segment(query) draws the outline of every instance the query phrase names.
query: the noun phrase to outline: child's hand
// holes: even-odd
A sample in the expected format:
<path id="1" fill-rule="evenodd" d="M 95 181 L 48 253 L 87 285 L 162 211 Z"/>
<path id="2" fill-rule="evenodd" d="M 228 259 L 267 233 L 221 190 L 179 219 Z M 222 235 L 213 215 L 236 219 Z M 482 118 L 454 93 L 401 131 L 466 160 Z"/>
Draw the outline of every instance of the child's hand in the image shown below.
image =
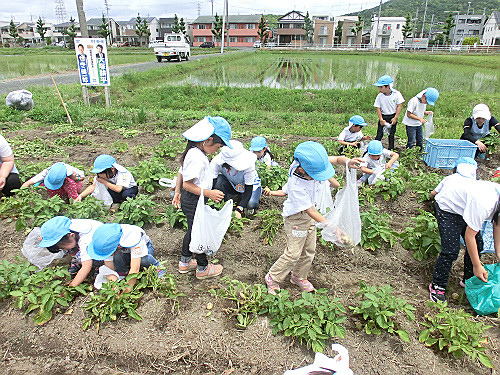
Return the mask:
<path id="1" fill-rule="evenodd" d="M 82 200 L 82 196 L 80 195 L 78 195 L 77 198 L 74 199 L 73 204 L 77 202 L 81 202 Z"/>
<path id="2" fill-rule="evenodd" d="M 271 196 L 271 190 L 267 185 L 263 190 L 263 195 L 266 196 Z"/>
<path id="3" fill-rule="evenodd" d="M 487 150 L 487 149 L 486 145 L 479 140 L 474 143 L 477 145 L 480 152 L 486 152 Z"/>
<path id="4" fill-rule="evenodd" d="M 423 125 L 427 122 L 427 120 L 423 119 L 422 119 L 420 121 L 422 126 Z"/>
<path id="5" fill-rule="evenodd" d="M 364 162 L 365 161 L 361 158 L 352 158 L 354 159 L 349 159 L 348 164 L 348 166 L 349 168 L 358 169 L 360 168 L 360 163 Z"/>
<path id="6" fill-rule="evenodd" d="M 429 115 L 433 115 L 434 112 L 432 111 L 425 111 L 425 114 Z"/>
<path id="7" fill-rule="evenodd" d="M 393 119 L 392 117 L 390 124 L 391 126 L 396 124 L 397 123 L 397 119 L 395 116 Z"/>
<path id="8" fill-rule="evenodd" d="M 390 169 L 392 167 L 392 163 L 386 163 L 385 167 L 386 169 Z"/>
<path id="9" fill-rule="evenodd" d="M 488 282 L 488 271 L 480 264 L 477 266 L 475 266 L 473 267 L 474 275 L 481 280 L 486 283 Z"/>
<path id="10" fill-rule="evenodd" d="M 179 209 L 180 207 L 180 199 L 181 193 L 174 193 L 174 196 L 172 200 L 172 204 L 173 204 L 175 208 Z"/>
<path id="11" fill-rule="evenodd" d="M 218 203 L 224 198 L 224 194 L 222 191 L 215 189 L 214 189 L 206 192 L 206 197 L 213 200 L 214 202 Z"/>

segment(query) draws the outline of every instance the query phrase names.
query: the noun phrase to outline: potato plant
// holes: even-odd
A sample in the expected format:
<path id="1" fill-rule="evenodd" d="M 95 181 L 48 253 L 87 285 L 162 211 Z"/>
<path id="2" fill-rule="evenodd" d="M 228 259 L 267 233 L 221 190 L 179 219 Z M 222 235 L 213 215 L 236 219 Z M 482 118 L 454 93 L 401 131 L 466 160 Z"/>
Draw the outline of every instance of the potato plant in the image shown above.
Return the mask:
<path id="1" fill-rule="evenodd" d="M 288 169 L 280 166 L 273 166 L 269 169 L 265 163 L 256 163 L 257 172 L 261 180 L 261 185 L 264 187 L 268 187 L 272 190 L 280 190 L 285 185 L 288 180 Z"/>
<path id="2" fill-rule="evenodd" d="M 26 260 L 18 256 L 14 262 L 10 262 L 4 259 L 0 262 L 0 301 L 11 296 L 10 292 L 17 289 L 21 285 L 23 285 L 24 281 L 30 277 L 32 273 L 38 270 L 38 267 L 32 265 Z"/>
<path id="3" fill-rule="evenodd" d="M 411 218 L 414 223 L 414 227 L 409 227 L 399 235 L 402 240 L 402 245 L 405 249 L 414 251 L 413 255 L 416 260 L 421 260 L 436 256 L 441 252 L 441 240 L 436 219 L 432 214 L 420 209 L 420 214 L 416 217 Z"/>
<path id="4" fill-rule="evenodd" d="M 158 215 L 154 208 L 156 204 L 153 200 L 155 195 L 149 196 L 141 194 L 134 198 L 128 197 L 125 201 L 120 204 L 120 207 L 116 214 L 115 222 L 136 225 L 141 227 L 145 224 L 160 223 L 165 219 Z"/>
<path id="5" fill-rule="evenodd" d="M 264 238 L 264 243 L 272 246 L 275 237 L 277 232 L 283 225 L 283 218 L 280 211 L 276 209 L 267 209 L 259 212 L 257 216 L 261 218 L 261 222 L 260 226 L 261 228 L 260 232 L 260 236 Z"/>
<path id="6" fill-rule="evenodd" d="M 370 211 L 361 212 L 360 215 L 362 223 L 361 240 L 360 244 L 364 249 L 371 250 L 376 250 L 381 248 L 384 243 L 388 243 L 391 247 L 395 244 L 398 234 L 391 227 L 392 217 L 386 213 L 381 213 L 377 207 L 373 207 Z"/>
<path id="7" fill-rule="evenodd" d="M 164 161 L 159 158 L 153 158 L 148 160 L 139 161 L 139 165 L 135 167 L 131 167 L 130 170 L 136 180 L 138 185 L 147 193 L 153 193 L 155 189 L 160 188 L 159 182 L 160 178 L 171 178 L 175 173 L 168 169 Z"/>

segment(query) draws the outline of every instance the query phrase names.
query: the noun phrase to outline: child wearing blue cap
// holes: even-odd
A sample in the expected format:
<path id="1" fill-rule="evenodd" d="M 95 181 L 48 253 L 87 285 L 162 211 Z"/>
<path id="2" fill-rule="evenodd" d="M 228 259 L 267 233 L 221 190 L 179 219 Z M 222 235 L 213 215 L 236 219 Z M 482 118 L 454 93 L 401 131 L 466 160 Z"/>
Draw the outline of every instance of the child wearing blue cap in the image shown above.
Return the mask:
<path id="1" fill-rule="evenodd" d="M 274 294 L 280 290 L 280 285 L 291 271 L 290 282 L 298 286 L 300 290 L 310 292 L 314 290 L 313 285 L 307 279 L 315 253 L 316 245 L 316 221 L 324 227 L 329 223 L 315 208 L 316 194 L 322 181 L 329 181 L 332 187 L 338 187 L 338 183 L 334 177 L 335 171 L 332 164 L 345 165 L 348 161 L 348 167 L 357 168 L 360 161 L 355 159 L 350 160 L 343 156 L 334 156 L 328 157 L 326 150 L 321 144 L 309 140 L 298 145 L 294 153 L 294 160 L 290 167 L 288 180 L 282 190 L 266 192 L 265 195 L 282 196 L 288 196 L 283 205 L 284 229 L 286 233 L 287 246 L 284 252 L 270 269 L 265 278 L 269 293 Z"/>
<path id="2" fill-rule="evenodd" d="M 381 141 L 377 140 L 372 140 L 368 145 L 367 151 L 362 158 L 364 162 L 362 163 L 360 168 L 364 175 L 358 180 L 358 186 L 366 182 L 373 184 L 376 182 L 374 178 L 372 182 L 368 179 L 375 173 L 376 170 L 385 169 L 397 169 L 398 165 L 395 161 L 399 158 L 399 154 L 384 148 Z M 386 162 L 387 158 L 390 160 Z"/>
<path id="3" fill-rule="evenodd" d="M 474 275 L 484 282 L 488 282 L 488 273 L 481 263 L 480 256 L 483 249 L 483 240 L 480 232 L 484 221 L 493 221 L 493 233 L 494 241 L 498 242 L 494 235 L 499 233 L 500 225 L 498 221 L 498 216 L 500 212 L 500 185 L 489 181 L 476 181 L 476 175 L 477 163 L 471 158 L 458 158 L 456 166 L 456 173 L 444 178 L 431 193 L 431 198 L 435 198 L 435 213 L 438 224 L 442 249 L 436 263 L 429 289 L 431 301 L 446 301 L 445 293 L 451 269 L 460 252 L 460 237 L 465 238 L 466 250 L 464 257 L 464 275 L 459 285 L 464 286 L 464 281 Z M 496 254 L 498 258 L 500 254 L 497 248 Z"/>
<path id="4" fill-rule="evenodd" d="M 84 172 L 66 163 L 58 162 L 49 167 L 25 182 L 21 187 L 25 188 L 35 184 L 39 184 L 42 183 L 46 188 L 48 197 L 50 198 L 57 195 L 64 199 L 71 198 L 75 200 L 82 189 L 82 183 L 84 179 Z"/>
<path id="5" fill-rule="evenodd" d="M 273 166 L 277 166 L 278 164 L 274 159 L 274 158 L 267 143 L 266 138 L 261 136 L 256 136 L 251 141 L 251 145 L 248 150 L 252 151 L 257 157 L 257 162 L 261 162 L 265 164 L 270 168 Z"/>
<path id="6" fill-rule="evenodd" d="M 217 264 L 209 264 L 206 253 L 194 254 L 194 259 L 189 247 L 191 240 L 191 231 L 198 201 L 202 190 L 204 197 L 209 198 L 216 202 L 220 202 L 224 198 L 224 194 L 220 190 L 212 189 L 213 179 L 207 155 L 215 153 L 218 149 L 224 145 L 231 149 L 230 139 L 231 135 L 231 126 L 224 118 L 207 116 L 182 134 L 188 141 L 185 150 L 180 158 L 181 166 L 177 179 L 173 204 L 179 204 L 187 220 L 188 228 L 183 240 L 181 255 L 178 267 L 179 273 L 187 273 L 196 271 L 196 278 L 201 280 L 221 275 L 223 267 Z"/>
<path id="7" fill-rule="evenodd" d="M 338 138 L 339 143 L 342 145 L 339 151 L 341 155 L 344 151 L 346 146 L 351 146 L 359 148 L 361 147 L 361 141 L 370 139 L 370 136 L 364 136 L 362 132 L 362 128 L 367 125 L 363 117 L 359 115 L 353 115 L 349 120 L 348 126 L 343 129 L 339 135 Z"/>
<path id="8" fill-rule="evenodd" d="M 67 254 L 72 255 L 73 257 L 69 271 L 74 278 L 69 285 L 74 286 L 80 285 L 86 278 L 92 268 L 101 265 L 97 262 L 94 262 L 87 252 L 88 246 L 96 229 L 100 227 L 102 223 L 98 221 L 89 219 L 70 219 L 64 216 L 57 216 L 43 223 L 40 229 L 41 233 L 41 240 L 37 247 L 45 247 L 50 253 L 56 253 L 63 251 Z"/>
<path id="9" fill-rule="evenodd" d="M 428 104 L 434 106 L 436 101 L 439 97 L 439 93 L 437 89 L 432 87 L 429 87 L 419 93 L 408 102 L 407 110 L 403 119 L 402 123 L 406 125 L 406 131 L 408 140 L 407 143 L 406 148 L 412 148 L 415 146 L 422 148 L 423 142 L 423 130 L 422 126 L 428 121 L 422 117 L 425 115 L 433 114 L 433 111 L 426 111 L 426 105 Z"/>
<path id="10" fill-rule="evenodd" d="M 121 276 L 133 275 L 150 266 L 158 266 L 159 262 L 154 257 L 154 247 L 149 237 L 142 228 L 134 225 L 113 223 L 111 224 L 104 224 L 97 228 L 87 249 L 89 256 L 95 260 L 104 261 L 104 265 Z M 136 278 L 131 278 L 128 283 L 132 288 L 136 282 Z M 111 281 L 117 280 L 116 275 L 109 275 L 107 278 Z M 160 277 L 166 273 L 160 269 L 158 275 Z M 125 290 L 126 293 L 131 290 Z"/>
<path id="11" fill-rule="evenodd" d="M 384 134 L 384 128 L 387 134 L 388 131 L 389 145 L 389 149 L 394 151 L 394 138 L 396 130 L 397 121 L 401 111 L 403 102 L 405 101 L 401 93 L 393 87 L 394 79 L 388 75 L 385 75 L 380 77 L 374 85 L 378 87 L 379 93 L 375 100 L 374 105 L 377 109 L 378 123 L 377 134 L 375 139 L 380 141 Z"/>
<path id="12" fill-rule="evenodd" d="M 138 186 L 133 176 L 127 169 L 116 162 L 115 158 L 109 155 L 103 154 L 97 157 L 94 162 L 94 168 L 90 171 L 97 174 L 97 176 L 94 180 L 93 184 L 89 185 L 74 201 L 80 201 L 87 196 L 91 194 L 95 191 L 97 182 L 102 183 L 107 189 L 113 200 L 113 203 L 121 203 L 128 198 L 135 198 L 138 193 Z"/>

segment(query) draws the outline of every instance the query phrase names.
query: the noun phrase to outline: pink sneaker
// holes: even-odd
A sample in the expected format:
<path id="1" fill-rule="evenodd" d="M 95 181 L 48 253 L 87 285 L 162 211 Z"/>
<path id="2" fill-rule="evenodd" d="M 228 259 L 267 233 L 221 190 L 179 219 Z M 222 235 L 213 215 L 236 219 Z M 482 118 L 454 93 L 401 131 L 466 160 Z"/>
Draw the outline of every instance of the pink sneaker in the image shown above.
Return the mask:
<path id="1" fill-rule="evenodd" d="M 183 274 L 195 271 L 197 267 L 197 263 L 196 259 L 192 258 L 189 263 L 186 264 L 186 263 L 179 262 L 178 269 L 179 273 Z"/>
<path id="2" fill-rule="evenodd" d="M 276 295 L 276 291 L 280 291 L 280 287 L 278 283 L 272 279 L 269 273 L 265 275 L 265 281 L 267 285 L 268 289 L 268 293 L 271 294 Z"/>
<path id="3" fill-rule="evenodd" d="M 295 276 L 292 271 L 290 281 L 291 283 L 297 285 L 301 291 L 311 292 L 315 290 L 314 286 L 306 279 L 301 279 Z"/>
<path id="4" fill-rule="evenodd" d="M 209 264 L 203 273 L 196 270 L 196 278 L 200 280 L 215 277 L 221 274 L 223 270 L 223 266 L 216 264 Z"/>

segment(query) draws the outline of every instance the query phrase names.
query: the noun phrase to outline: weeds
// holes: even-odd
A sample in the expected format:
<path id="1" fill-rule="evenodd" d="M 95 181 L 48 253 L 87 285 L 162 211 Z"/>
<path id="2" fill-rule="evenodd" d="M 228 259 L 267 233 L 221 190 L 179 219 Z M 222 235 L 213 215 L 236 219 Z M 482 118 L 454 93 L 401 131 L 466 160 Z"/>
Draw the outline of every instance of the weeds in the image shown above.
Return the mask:
<path id="1" fill-rule="evenodd" d="M 264 238 L 264 243 L 272 246 L 275 237 L 277 232 L 283 225 L 283 218 L 280 211 L 276 209 L 267 209 L 259 212 L 256 216 L 261 217 L 261 225 L 260 236 Z"/>
<path id="2" fill-rule="evenodd" d="M 129 147 L 127 143 L 122 141 L 116 140 L 112 145 L 113 149 L 113 153 L 124 153 L 128 151 L 129 149 Z"/>

